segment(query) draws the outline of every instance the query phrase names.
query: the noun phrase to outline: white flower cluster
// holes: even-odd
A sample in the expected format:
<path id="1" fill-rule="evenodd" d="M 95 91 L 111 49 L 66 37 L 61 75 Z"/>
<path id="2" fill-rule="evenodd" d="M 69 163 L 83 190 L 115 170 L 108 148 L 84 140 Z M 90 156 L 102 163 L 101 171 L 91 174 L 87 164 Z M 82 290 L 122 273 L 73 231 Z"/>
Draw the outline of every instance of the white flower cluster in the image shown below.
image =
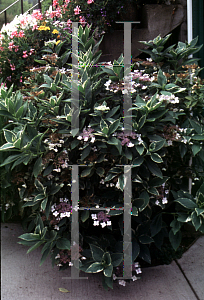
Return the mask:
<path id="1" fill-rule="evenodd" d="M 100 105 L 96 107 L 95 106 L 94 111 L 107 111 L 111 109 L 105 105 Z"/>
<path id="2" fill-rule="evenodd" d="M 62 147 L 63 143 L 64 145 L 64 140 L 59 140 L 59 142 L 57 143 L 51 143 L 49 139 L 45 139 L 44 142 L 44 143 L 48 145 L 49 150 L 55 150 L 53 151 L 58 152 L 58 148 L 56 147 Z"/>
<path id="3" fill-rule="evenodd" d="M 174 94 L 169 95 L 165 95 L 161 94 L 163 95 L 157 95 L 157 98 L 160 102 L 165 101 L 169 102 L 170 103 L 175 104 L 179 103 L 179 98 L 174 95 Z"/>
<path id="4" fill-rule="evenodd" d="M 107 182 L 106 187 L 114 187 L 116 185 L 113 183 L 108 183 Z M 102 180 L 98 183 L 104 184 L 105 184 L 105 183 L 104 179 L 100 179 Z"/>
<path id="5" fill-rule="evenodd" d="M 93 225 L 95 226 L 99 226 L 99 221 L 97 215 L 98 214 L 91 214 L 91 216 L 94 221 Z M 106 226 L 111 226 L 111 221 L 105 221 L 107 222 L 104 221 L 100 223 L 101 227 L 104 228 Z"/>
<path id="6" fill-rule="evenodd" d="M 3 25 L 1 31 L 1 33 L 6 33 L 10 38 L 11 33 L 18 30 L 19 26 L 22 29 L 27 29 L 32 28 L 35 26 L 37 26 L 37 20 L 35 17 L 28 13 L 24 13 L 23 15 L 21 14 L 17 16 L 17 14 L 15 17 L 12 22 Z"/>

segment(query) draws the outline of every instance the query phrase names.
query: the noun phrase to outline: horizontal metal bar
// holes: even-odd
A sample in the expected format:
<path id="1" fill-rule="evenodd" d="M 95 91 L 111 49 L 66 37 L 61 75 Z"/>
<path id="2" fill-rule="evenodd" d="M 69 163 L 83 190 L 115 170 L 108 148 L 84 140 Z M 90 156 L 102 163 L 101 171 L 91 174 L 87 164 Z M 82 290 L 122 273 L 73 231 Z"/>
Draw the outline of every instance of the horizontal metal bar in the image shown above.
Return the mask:
<path id="1" fill-rule="evenodd" d="M 104 210 L 124 210 L 124 207 L 115 208 L 113 207 L 109 207 L 103 208 L 104 207 L 99 208 L 101 207 L 97 208 L 91 207 L 92 208 L 86 207 L 81 207 L 77 210 L 101 210 L 99 211 Z"/>

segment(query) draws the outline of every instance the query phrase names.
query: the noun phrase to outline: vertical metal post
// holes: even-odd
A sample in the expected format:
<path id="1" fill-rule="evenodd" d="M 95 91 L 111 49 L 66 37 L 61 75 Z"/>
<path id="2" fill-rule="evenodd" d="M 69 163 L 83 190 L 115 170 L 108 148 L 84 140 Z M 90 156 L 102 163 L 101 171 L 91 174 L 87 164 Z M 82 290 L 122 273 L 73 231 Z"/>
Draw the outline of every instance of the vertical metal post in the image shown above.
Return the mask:
<path id="1" fill-rule="evenodd" d="M 23 0 L 21 0 L 21 14 L 23 14 Z"/>
<path id="2" fill-rule="evenodd" d="M 4 12 L 5 26 L 7 23 L 7 18 L 6 11 L 4 11 Z"/>
<path id="3" fill-rule="evenodd" d="M 78 22 L 72 22 L 72 83 L 71 100 L 72 98 L 71 107 L 72 111 L 71 128 L 71 132 L 73 136 L 77 136 L 75 135 L 78 134 L 79 130 L 79 113 L 80 115 L 79 106 L 79 99 L 78 80 L 78 67 L 79 69 L 78 62 Z"/>
<path id="4" fill-rule="evenodd" d="M 38 0 L 38 9 L 42 10 L 41 9 L 41 4 L 40 0 Z"/>
<path id="5" fill-rule="evenodd" d="M 131 215 L 132 205 L 131 201 L 132 197 L 132 191 L 131 170 L 131 166 L 129 165 L 125 165 L 124 168 L 124 229 L 123 244 L 124 258 L 123 273 L 123 277 L 129 279 L 132 277 L 132 246 L 131 227 Z"/>

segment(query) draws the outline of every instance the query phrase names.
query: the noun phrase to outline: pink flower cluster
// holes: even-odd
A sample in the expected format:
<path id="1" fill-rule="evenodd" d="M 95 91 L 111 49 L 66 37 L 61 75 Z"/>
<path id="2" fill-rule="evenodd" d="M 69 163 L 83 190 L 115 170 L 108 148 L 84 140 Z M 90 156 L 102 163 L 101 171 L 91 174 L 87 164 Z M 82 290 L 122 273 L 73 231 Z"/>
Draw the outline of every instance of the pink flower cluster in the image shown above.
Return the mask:
<path id="1" fill-rule="evenodd" d="M 136 139 L 136 133 L 134 132 L 122 132 L 120 133 L 116 136 L 120 139 L 122 139 L 121 144 L 122 146 L 126 144 L 128 146 L 126 147 L 131 147 L 132 145 L 134 146 L 131 142 L 129 138 L 130 136 L 132 139 Z"/>
<path id="2" fill-rule="evenodd" d="M 93 226 L 99 226 L 99 221 L 102 228 L 103 228 L 107 226 L 110 226 L 111 225 L 111 221 L 109 220 L 110 216 L 111 215 L 108 215 L 102 211 L 101 211 L 97 214 L 92 214 L 91 216 L 94 221 Z"/>
<path id="3" fill-rule="evenodd" d="M 14 64 L 10 64 L 11 69 L 12 71 L 15 70 L 15 65 Z"/>
<path id="4" fill-rule="evenodd" d="M 11 40 L 13 37 L 20 37 L 20 38 L 24 37 L 24 31 L 22 30 L 20 30 L 19 33 L 17 31 L 13 31 L 10 36 Z"/>
<path id="5" fill-rule="evenodd" d="M 39 11 L 41 10 L 34 10 L 32 14 L 32 17 L 36 19 L 37 20 L 43 20 L 43 14 Z"/>
<path id="6" fill-rule="evenodd" d="M 9 47 L 8 48 L 11 52 L 12 50 L 13 48 L 16 53 L 19 49 L 19 46 L 16 46 L 13 41 L 9 43 Z"/>
<path id="7" fill-rule="evenodd" d="M 81 14 L 80 13 L 81 11 L 80 6 L 77 5 L 75 9 L 74 10 L 75 15 Z"/>
<path id="8" fill-rule="evenodd" d="M 29 56 L 27 55 L 32 55 L 35 51 L 35 49 L 30 49 L 30 51 L 31 52 L 27 53 L 27 50 L 23 51 L 23 56 L 21 57 L 26 58 Z"/>
<path id="9" fill-rule="evenodd" d="M 91 138 L 91 142 L 92 144 L 95 140 L 95 138 L 93 134 L 92 133 L 94 130 L 90 128 L 86 129 L 85 127 L 83 130 L 83 133 L 79 135 L 77 139 L 80 140 L 82 140 L 83 139 L 86 143 L 90 137 Z"/>
<path id="10" fill-rule="evenodd" d="M 79 21 L 83 27 L 84 26 L 86 25 L 86 20 L 84 16 L 79 16 Z"/>

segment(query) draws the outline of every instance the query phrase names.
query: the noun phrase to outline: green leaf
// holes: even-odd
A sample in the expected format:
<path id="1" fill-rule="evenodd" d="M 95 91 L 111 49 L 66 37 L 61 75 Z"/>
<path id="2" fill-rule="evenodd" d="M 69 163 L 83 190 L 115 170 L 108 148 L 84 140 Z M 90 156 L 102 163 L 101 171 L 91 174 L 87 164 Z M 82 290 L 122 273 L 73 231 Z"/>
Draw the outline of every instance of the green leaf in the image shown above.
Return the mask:
<path id="1" fill-rule="evenodd" d="M 141 155 L 142 155 L 144 151 L 144 149 L 145 149 L 143 145 L 136 145 L 136 149 L 140 156 Z"/>
<path id="2" fill-rule="evenodd" d="M 138 237 L 140 238 L 139 239 L 140 243 L 145 244 L 149 244 L 155 241 L 149 236 L 147 235 L 142 235 Z"/>
<path id="3" fill-rule="evenodd" d="M 15 139 L 16 141 L 16 136 L 13 132 L 6 129 L 3 129 L 4 135 L 5 138 L 8 143 L 14 143 Z"/>
<path id="4" fill-rule="evenodd" d="M 149 149 L 150 152 L 155 152 L 159 150 L 164 146 L 166 142 L 165 140 L 160 140 L 162 141 L 155 141 L 150 144 Z"/>
<path id="5" fill-rule="evenodd" d="M 189 121 L 191 125 L 194 129 L 196 132 L 196 133 L 201 134 L 202 132 L 202 130 L 200 124 L 191 119 L 189 119 Z"/>
<path id="6" fill-rule="evenodd" d="M 65 293 L 71 292 L 67 290 L 68 289 L 63 288 L 59 288 L 59 291 Z"/>
<path id="7" fill-rule="evenodd" d="M 53 170 L 53 165 L 51 164 L 52 165 L 47 166 L 43 173 L 43 176 L 46 176 L 50 174 Z"/>
<path id="8" fill-rule="evenodd" d="M 132 209 L 131 215 L 136 216 L 138 216 L 138 211 L 137 207 L 133 206 Z"/>
<path id="9" fill-rule="evenodd" d="M 200 216 L 197 216 L 197 214 L 195 210 L 191 215 L 192 221 L 193 224 L 196 230 L 197 231 L 200 227 L 202 224 L 202 220 Z"/>
<path id="10" fill-rule="evenodd" d="M 203 135 L 199 134 L 201 135 L 192 135 L 191 139 L 192 138 L 194 140 L 203 141 L 204 139 L 204 133 Z"/>
<path id="11" fill-rule="evenodd" d="M 81 157 L 82 162 L 90 153 L 91 149 L 91 147 L 89 144 L 82 152 Z"/>
<path id="12" fill-rule="evenodd" d="M 193 144 L 192 147 L 192 151 L 194 156 L 198 153 L 199 153 L 202 148 L 202 145 Z"/>
<path id="13" fill-rule="evenodd" d="M 161 213 L 157 215 L 153 218 L 153 219 L 150 226 L 151 233 L 151 237 L 154 237 L 162 228 L 162 215 Z"/>
<path id="14" fill-rule="evenodd" d="M 45 196 L 46 193 L 46 187 L 44 187 L 42 183 L 37 179 L 35 179 L 34 185 L 35 185 L 37 189 L 40 193 L 44 193 Z"/>
<path id="15" fill-rule="evenodd" d="M 41 241 L 38 241 L 35 245 L 28 249 L 27 254 L 39 247 L 39 246 L 45 242 Z"/>
<path id="16" fill-rule="evenodd" d="M 60 190 L 64 185 L 62 182 L 60 185 L 56 183 L 54 183 L 51 187 L 49 194 L 49 195 L 53 195 L 56 194 L 59 190 L 60 192 Z"/>
<path id="17" fill-rule="evenodd" d="M 103 255 L 102 260 L 102 264 L 107 265 L 107 266 L 111 265 L 111 256 L 109 252 L 105 252 Z"/>
<path id="18" fill-rule="evenodd" d="M 104 288 L 106 288 L 111 287 L 109 288 L 113 289 L 113 281 L 112 277 L 103 276 L 103 284 Z"/>
<path id="19" fill-rule="evenodd" d="M 167 79 L 165 75 L 163 73 L 161 69 L 160 69 L 158 73 L 157 80 L 159 84 L 161 87 L 165 85 L 166 85 L 167 81 Z"/>
<path id="20" fill-rule="evenodd" d="M 139 257 L 142 258 L 142 259 L 150 264 L 151 264 L 151 257 L 149 249 L 147 245 L 141 244 L 140 245 L 140 252 Z"/>
<path id="21" fill-rule="evenodd" d="M 111 277 L 112 275 L 113 269 L 113 265 L 111 265 L 107 266 L 103 271 L 103 274 L 107 277 Z"/>
<path id="22" fill-rule="evenodd" d="M 85 210 L 84 208 L 84 210 L 81 214 L 81 218 L 82 222 L 85 222 L 89 217 L 89 210 Z"/>
<path id="23" fill-rule="evenodd" d="M 99 247 L 95 245 L 91 244 L 90 245 L 91 251 L 93 259 L 98 262 L 101 262 L 102 258 L 104 254 L 104 253 L 103 249 L 102 249 Z"/>
<path id="24" fill-rule="evenodd" d="M 179 231 L 175 234 L 174 235 L 172 228 L 169 233 L 169 239 L 172 246 L 175 251 L 177 250 L 180 244 L 182 239 L 182 235 L 180 231 Z"/>
<path id="25" fill-rule="evenodd" d="M 197 214 L 198 217 L 199 215 L 204 213 L 204 208 L 195 208 L 195 210 Z"/>
<path id="26" fill-rule="evenodd" d="M 144 203 L 139 209 L 140 212 L 144 210 L 147 206 L 149 203 L 149 196 L 147 192 L 145 191 L 141 193 L 139 197 L 140 198 L 144 200 Z"/>
<path id="27" fill-rule="evenodd" d="M 160 155 L 156 153 L 151 153 L 151 158 L 154 162 L 158 163 L 162 163 L 163 161 Z"/>
<path id="28" fill-rule="evenodd" d="M 85 177 L 89 175 L 90 175 L 92 168 L 93 167 L 87 167 L 82 171 L 81 176 L 81 177 Z"/>
<path id="29" fill-rule="evenodd" d="M 162 179 L 163 179 L 163 177 L 162 173 L 160 169 L 157 165 L 157 164 L 149 160 L 147 161 L 146 162 L 148 167 L 151 172 L 158 177 Z"/>
<path id="30" fill-rule="evenodd" d="M 135 167 L 139 166 L 143 163 L 144 159 L 141 155 L 140 157 L 135 158 L 133 161 L 133 168 L 135 165 Z"/>
<path id="31" fill-rule="evenodd" d="M 42 162 L 42 157 L 39 157 L 36 161 L 33 168 L 33 174 L 35 178 L 37 178 L 39 174 L 40 174 L 43 167 Z"/>
<path id="32" fill-rule="evenodd" d="M 159 196 L 159 194 L 158 190 L 154 187 L 149 187 L 148 190 L 149 193 L 154 195 Z"/>
<path id="33" fill-rule="evenodd" d="M 86 270 L 85 272 L 90 273 L 96 273 L 101 272 L 104 268 L 102 264 L 98 262 L 94 262 L 96 263 L 91 264 Z"/>
<path id="34" fill-rule="evenodd" d="M 120 142 L 117 138 L 113 137 L 112 137 L 106 142 L 109 144 L 114 145 L 118 145 L 119 141 Z"/>
<path id="35" fill-rule="evenodd" d="M 119 186 L 120 190 L 123 191 L 124 189 L 124 176 L 122 173 L 121 176 L 120 174 L 118 178 Z"/>
<path id="36" fill-rule="evenodd" d="M 146 119 L 146 115 L 143 115 L 140 119 L 138 123 L 138 130 L 140 130 L 143 126 L 145 123 Z"/>
<path id="37" fill-rule="evenodd" d="M 179 231 L 182 226 L 182 223 L 175 219 L 170 223 L 170 225 L 172 228 L 173 233 L 175 234 Z"/>
<path id="38" fill-rule="evenodd" d="M 126 147 L 124 153 L 126 155 L 124 155 L 127 159 L 132 160 L 132 153 L 130 149 Z"/>
<path id="39" fill-rule="evenodd" d="M 115 121 L 110 125 L 108 132 L 108 135 L 110 135 L 116 131 L 120 123 L 120 119 L 119 119 Z"/>
<path id="40" fill-rule="evenodd" d="M 138 256 L 140 252 L 140 246 L 137 242 L 137 241 L 133 239 L 132 244 L 132 262 L 134 262 L 134 261 Z"/>
<path id="41" fill-rule="evenodd" d="M 40 240 L 40 234 L 28 233 L 24 233 L 26 234 L 22 234 L 22 235 L 18 237 L 21 239 L 28 241 L 33 241 Z"/>
<path id="42" fill-rule="evenodd" d="M 152 178 L 154 179 L 150 180 L 149 185 L 153 187 L 158 187 L 163 185 L 169 178 L 170 177 L 164 176 L 163 179 L 157 178 Z"/>
<path id="43" fill-rule="evenodd" d="M 22 106 L 17 110 L 16 114 L 16 118 L 19 118 L 17 119 L 21 118 L 24 110 L 24 106 Z"/>
<path id="44" fill-rule="evenodd" d="M 48 199 L 48 197 L 47 197 L 42 201 L 41 205 L 41 209 L 44 211 L 47 205 Z"/>
<path id="45" fill-rule="evenodd" d="M 99 166 L 96 170 L 96 172 L 99 176 L 103 176 L 105 172 L 104 168 L 100 167 Z"/>
<path id="46" fill-rule="evenodd" d="M 15 148 L 13 144 L 14 143 L 8 143 L 4 144 L 4 145 L 0 147 L 0 151 L 3 151 L 8 149 Z M 3 165 L 2 163 L 1 167 Z"/>
<path id="47" fill-rule="evenodd" d="M 57 248 L 63 250 L 68 249 L 66 250 L 70 250 L 70 245 L 71 245 L 69 240 L 65 238 L 61 238 L 57 240 L 56 245 Z"/>
<path id="48" fill-rule="evenodd" d="M 112 263 L 113 267 L 116 267 L 120 265 L 120 264 L 123 260 L 123 253 L 112 253 L 111 256 Z"/>
<path id="49" fill-rule="evenodd" d="M 72 141 L 71 144 L 71 150 L 75 149 L 78 145 L 79 145 L 80 141 L 76 139 Z"/>
<path id="50" fill-rule="evenodd" d="M 43 253 L 41 258 L 40 265 L 41 266 L 44 262 L 50 253 L 51 249 L 52 248 L 47 248 Z"/>
<path id="51" fill-rule="evenodd" d="M 176 200 L 174 201 L 177 202 L 181 204 L 183 206 L 189 209 L 192 209 L 197 208 L 197 204 L 188 198 L 179 198 Z"/>

